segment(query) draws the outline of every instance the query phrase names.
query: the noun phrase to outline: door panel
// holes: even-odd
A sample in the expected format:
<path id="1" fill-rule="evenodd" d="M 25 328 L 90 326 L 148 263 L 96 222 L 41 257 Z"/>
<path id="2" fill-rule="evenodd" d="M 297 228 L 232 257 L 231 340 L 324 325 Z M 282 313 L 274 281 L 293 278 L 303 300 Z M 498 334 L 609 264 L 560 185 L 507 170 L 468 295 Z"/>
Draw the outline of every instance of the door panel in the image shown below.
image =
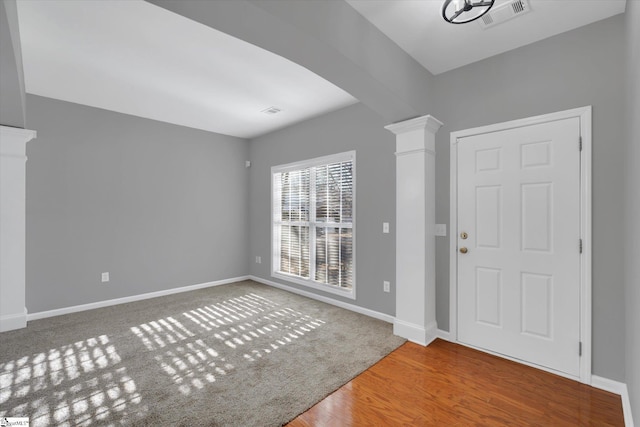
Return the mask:
<path id="1" fill-rule="evenodd" d="M 579 376 L 580 306 L 580 183 L 579 118 L 573 118 L 462 138 L 457 143 L 458 246 L 469 248 L 466 254 L 458 253 L 458 339 L 462 342 L 572 375 Z M 465 240 L 459 236 L 462 232 L 469 234 Z"/>
<path id="2" fill-rule="evenodd" d="M 522 273 L 521 277 L 522 315 L 522 333 L 550 339 L 553 339 L 551 332 L 551 327 L 553 323 L 553 312 L 552 307 L 554 306 L 553 295 L 553 276 L 542 274 Z"/>
<path id="3" fill-rule="evenodd" d="M 553 214 L 552 201 L 552 191 L 553 183 L 549 182 L 542 182 L 540 183 L 534 183 L 522 184 L 520 191 L 522 203 L 521 206 L 521 214 L 522 234 L 521 239 L 522 247 L 522 251 L 540 251 L 550 253 L 552 249 L 553 236 L 551 219 Z"/>
<path id="4" fill-rule="evenodd" d="M 476 270 L 476 299 L 477 305 L 476 314 L 477 312 L 476 320 L 477 322 L 499 327 L 502 327 L 501 304 L 501 271 L 498 269 L 485 268 L 479 267 Z"/>
<path id="5" fill-rule="evenodd" d="M 493 186 L 482 186 L 476 187 L 476 222 L 477 236 L 476 243 L 477 247 L 486 248 L 500 248 L 501 241 L 500 236 L 502 227 L 501 220 L 501 213 L 502 207 L 501 194 L 502 190 L 501 186 L 491 185 Z"/>

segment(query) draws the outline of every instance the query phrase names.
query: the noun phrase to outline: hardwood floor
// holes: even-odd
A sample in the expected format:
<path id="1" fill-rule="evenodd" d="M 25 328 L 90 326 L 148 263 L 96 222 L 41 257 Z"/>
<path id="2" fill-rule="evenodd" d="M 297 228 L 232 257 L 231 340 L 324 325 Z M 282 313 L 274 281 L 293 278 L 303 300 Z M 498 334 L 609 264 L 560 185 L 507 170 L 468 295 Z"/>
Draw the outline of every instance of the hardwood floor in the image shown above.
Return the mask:
<path id="1" fill-rule="evenodd" d="M 621 400 L 619 396 L 555 375 L 442 340 L 437 340 L 426 348 L 412 343 L 405 344 L 375 365 L 342 387 L 288 424 L 292 427 L 321 426 L 463 426 L 473 425 L 492 426 L 624 426 Z"/>

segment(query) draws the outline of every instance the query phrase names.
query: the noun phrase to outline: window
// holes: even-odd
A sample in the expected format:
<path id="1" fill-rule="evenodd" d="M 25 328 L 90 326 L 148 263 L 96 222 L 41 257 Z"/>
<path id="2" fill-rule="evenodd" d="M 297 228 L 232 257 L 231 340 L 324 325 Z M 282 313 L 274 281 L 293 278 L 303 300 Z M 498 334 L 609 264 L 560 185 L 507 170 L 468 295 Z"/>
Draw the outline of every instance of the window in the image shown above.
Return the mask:
<path id="1" fill-rule="evenodd" d="M 355 150 L 302 162 L 272 167 L 272 276 L 355 299 Z"/>

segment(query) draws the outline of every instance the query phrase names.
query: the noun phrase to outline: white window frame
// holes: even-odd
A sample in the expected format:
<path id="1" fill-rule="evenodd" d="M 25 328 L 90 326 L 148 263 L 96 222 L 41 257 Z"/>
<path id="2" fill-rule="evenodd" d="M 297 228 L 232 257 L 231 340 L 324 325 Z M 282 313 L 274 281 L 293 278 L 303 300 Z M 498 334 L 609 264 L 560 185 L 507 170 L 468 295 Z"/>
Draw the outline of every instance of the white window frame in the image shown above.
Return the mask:
<path id="1" fill-rule="evenodd" d="M 271 242 L 272 246 L 271 267 L 271 276 L 275 278 L 352 299 L 356 299 L 356 190 L 356 151 L 345 152 L 287 164 L 274 166 L 271 169 Z M 347 161 L 352 161 L 352 196 L 353 200 L 351 224 L 345 223 L 336 223 L 336 228 L 352 228 L 352 286 L 350 290 L 319 282 L 314 280 L 315 274 L 315 259 L 316 227 L 319 223 L 325 226 L 332 224 L 316 222 L 315 199 L 310 194 L 309 233 L 309 279 L 304 278 L 278 271 L 280 255 L 280 239 L 279 230 L 280 220 L 276 214 L 280 206 L 280 194 L 276 194 L 277 185 L 275 181 L 276 174 L 325 165 Z M 315 172 L 312 168 L 310 179 L 310 188 L 315 186 Z M 307 225 L 306 221 L 298 225 Z"/>

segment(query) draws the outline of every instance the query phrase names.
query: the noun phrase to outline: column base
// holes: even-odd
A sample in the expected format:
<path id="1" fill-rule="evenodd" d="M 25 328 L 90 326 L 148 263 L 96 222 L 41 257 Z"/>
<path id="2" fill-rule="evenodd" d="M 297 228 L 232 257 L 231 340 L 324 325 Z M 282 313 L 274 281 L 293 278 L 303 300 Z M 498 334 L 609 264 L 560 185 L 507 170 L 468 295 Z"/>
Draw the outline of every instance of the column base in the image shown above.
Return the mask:
<path id="1" fill-rule="evenodd" d="M 393 333 L 396 335 L 423 346 L 427 346 L 437 338 L 437 323 L 432 322 L 425 326 L 403 321 L 396 318 L 393 325 Z"/>
<path id="2" fill-rule="evenodd" d="M 12 314 L 0 316 L 0 332 L 4 332 L 12 330 L 19 329 L 26 327 L 27 323 L 27 312 L 26 307 L 23 313 Z"/>

